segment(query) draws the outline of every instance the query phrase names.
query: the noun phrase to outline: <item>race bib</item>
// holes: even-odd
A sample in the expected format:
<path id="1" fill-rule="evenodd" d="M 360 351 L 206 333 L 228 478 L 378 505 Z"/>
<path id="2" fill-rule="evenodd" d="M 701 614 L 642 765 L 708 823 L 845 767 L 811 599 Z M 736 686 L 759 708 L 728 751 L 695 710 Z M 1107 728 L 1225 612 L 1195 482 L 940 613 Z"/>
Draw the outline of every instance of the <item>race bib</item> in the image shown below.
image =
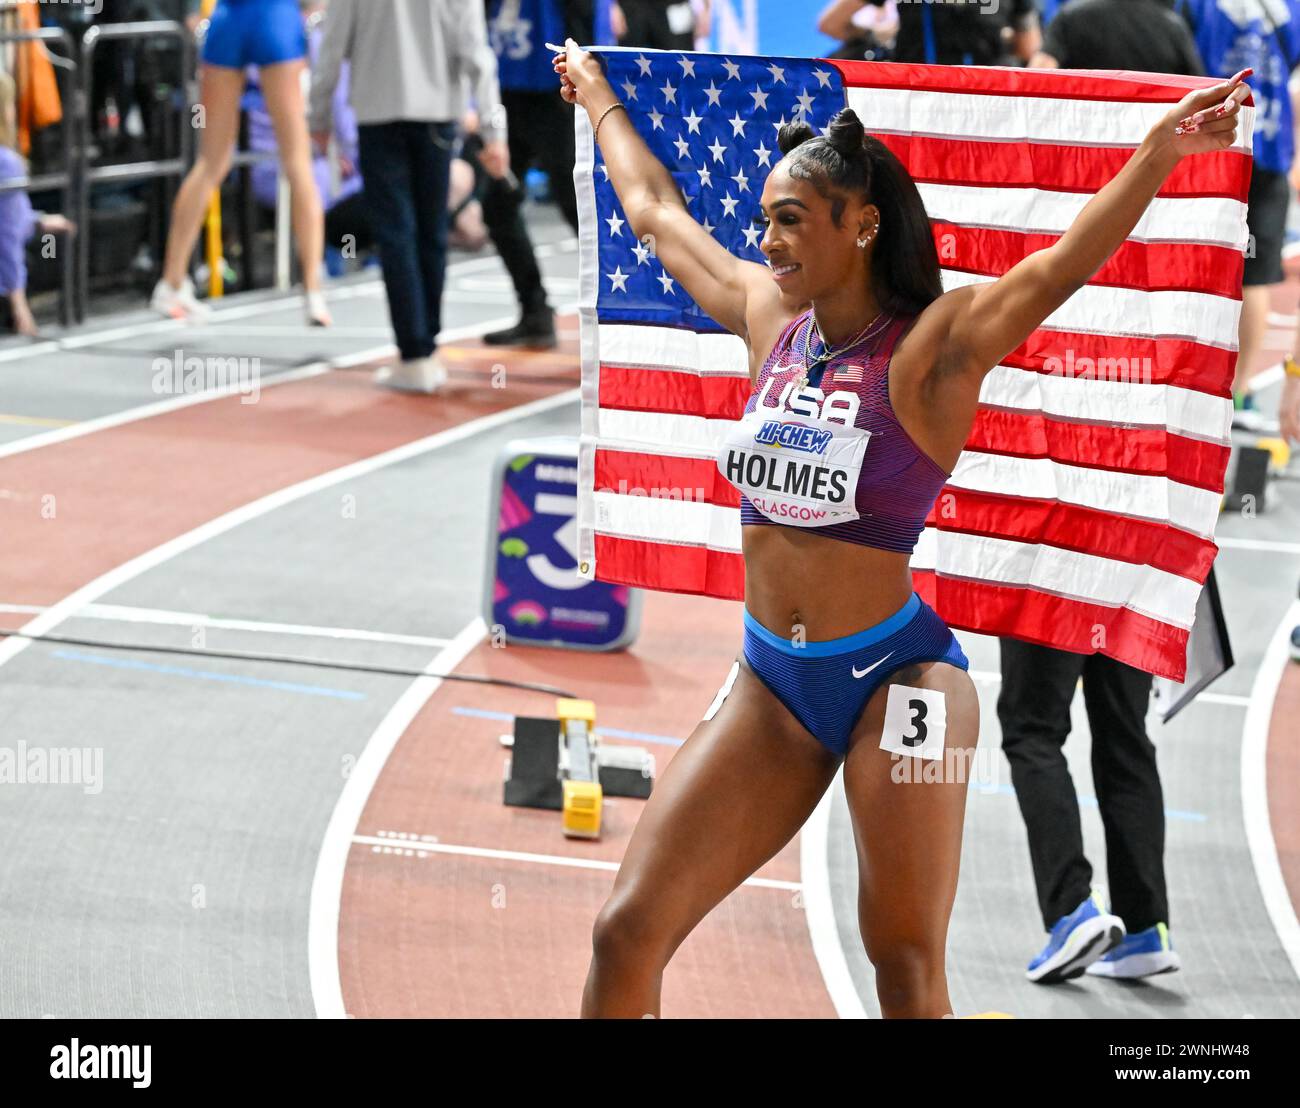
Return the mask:
<path id="1" fill-rule="evenodd" d="M 818 527 L 857 519 L 856 490 L 870 432 L 843 423 L 762 408 L 745 415 L 728 433 L 716 461 L 721 474 L 750 500 L 756 510 L 775 522 L 794 526 Z"/>

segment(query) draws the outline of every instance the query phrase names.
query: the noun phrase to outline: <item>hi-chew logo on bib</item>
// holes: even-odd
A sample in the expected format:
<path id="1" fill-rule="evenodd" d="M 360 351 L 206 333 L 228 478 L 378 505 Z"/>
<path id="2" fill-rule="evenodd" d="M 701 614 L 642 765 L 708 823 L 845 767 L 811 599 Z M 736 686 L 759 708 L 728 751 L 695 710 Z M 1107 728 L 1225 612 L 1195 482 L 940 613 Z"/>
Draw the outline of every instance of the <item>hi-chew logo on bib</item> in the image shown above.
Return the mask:
<path id="1" fill-rule="evenodd" d="M 807 417 L 774 418 L 770 413 L 752 411 L 729 430 L 716 461 L 726 479 L 748 497 L 754 508 L 774 521 L 797 526 L 815 527 L 856 519 L 855 493 L 869 432 L 833 421 Z"/>

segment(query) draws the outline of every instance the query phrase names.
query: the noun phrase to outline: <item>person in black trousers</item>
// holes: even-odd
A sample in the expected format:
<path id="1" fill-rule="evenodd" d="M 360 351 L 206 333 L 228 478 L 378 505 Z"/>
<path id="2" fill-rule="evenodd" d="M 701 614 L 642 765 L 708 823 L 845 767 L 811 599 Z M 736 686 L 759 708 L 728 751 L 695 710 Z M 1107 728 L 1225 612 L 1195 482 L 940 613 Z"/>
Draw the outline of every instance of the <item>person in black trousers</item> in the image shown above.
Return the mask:
<path id="1" fill-rule="evenodd" d="M 997 706 L 1003 746 L 1027 832 L 1039 906 L 1050 940 L 1028 966 L 1029 980 L 1052 984 L 1084 973 L 1130 979 L 1180 968 L 1168 934 L 1169 913 L 1163 857 L 1165 835 L 1164 806 L 1155 748 L 1144 727 L 1152 686 L 1151 675 L 1101 654 L 1084 655 L 1006 638 L 1001 640 L 1002 687 Z M 1035 67 L 1139 70 L 1200 74 L 1200 58 L 1187 28 L 1161 0 L 1071 0 L 1049 22 L 1041 51 L 1030 62 Z M 1093 870 L 1084 853 L 1078 800 L 1063 748 L 1071 730 L 1070 707 L 1080 678 L 1092 737 L 1092 775 L 1105 833 L 1110 903 L 1092 885 Z"/>

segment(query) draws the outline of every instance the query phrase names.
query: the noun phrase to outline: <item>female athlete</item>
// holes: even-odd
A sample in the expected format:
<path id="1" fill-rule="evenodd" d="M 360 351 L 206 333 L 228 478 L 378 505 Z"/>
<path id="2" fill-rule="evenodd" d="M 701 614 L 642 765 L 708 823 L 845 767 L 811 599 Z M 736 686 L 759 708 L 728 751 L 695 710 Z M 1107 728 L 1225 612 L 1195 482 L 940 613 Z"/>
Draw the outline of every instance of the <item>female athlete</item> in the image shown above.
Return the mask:
<path id="1" fill-rule="evenodd" d="M 1120 172 L 1086 204 L 1066 233 L 992 282 L 943 292 L 933 235 L 917 188 L 898 159 L 846 108 L 818 138 L 805 123 L 789 124 L 778 135 L 782 156 L 762 189 L 764 266 L 735 258 L 694 221 L 667 170 L 640 139 L 595 58 L 570 41 L 555 61 L 565 99 L 587 110 L 611 181 L 637 239 L 650 234 L 660 263 L 713 318 L 746 341 L 753 389 L 745 413 L 720 448 L 717 466 L 740 491 L 745 593 L 744 650 L 713 707 L 669 764 L 638 821 L 612 891 L 594 926 L 592 961 L 582 1003 L 584 1017 L 659 1015 L 662 972 L 679 944 L 709 911 L 794 837 L 842 764 L 859 860 L 859 924 L 885 1017 L 940 1017 L 951 1014 L 945 971 L 946 935 L 958 879 L 966 785 L 958 774 L 895 774 L 918 754 L 969 754 L 978 739 L 978 704 L 963 652 L 945 623 L 913 590 L 908 556 L 973 427 L 982 378 L 1086 282 L 1124 241 L 1181 157 L 1233 144 L 1244 76 L 1188 95 L 1153 128 Z"/>

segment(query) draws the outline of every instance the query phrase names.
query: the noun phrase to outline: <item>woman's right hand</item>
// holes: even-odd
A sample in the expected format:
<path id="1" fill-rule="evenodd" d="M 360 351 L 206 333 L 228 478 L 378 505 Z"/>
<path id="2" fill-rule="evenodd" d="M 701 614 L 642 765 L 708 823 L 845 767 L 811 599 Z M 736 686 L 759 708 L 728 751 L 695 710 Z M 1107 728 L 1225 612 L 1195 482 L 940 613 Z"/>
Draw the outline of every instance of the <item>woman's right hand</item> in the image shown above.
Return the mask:
<path id="1" fill-rule="evenodd" d="M 566 53 L 556 55 L 553 61 L 553 67 L 561 79 L 561 96 L 567 102 L 587 109 L 601 90 L 610 90 L 602 66 L 594 54 L 581 50 L 575 41 L 569 37 L 566 41 Z"/>

